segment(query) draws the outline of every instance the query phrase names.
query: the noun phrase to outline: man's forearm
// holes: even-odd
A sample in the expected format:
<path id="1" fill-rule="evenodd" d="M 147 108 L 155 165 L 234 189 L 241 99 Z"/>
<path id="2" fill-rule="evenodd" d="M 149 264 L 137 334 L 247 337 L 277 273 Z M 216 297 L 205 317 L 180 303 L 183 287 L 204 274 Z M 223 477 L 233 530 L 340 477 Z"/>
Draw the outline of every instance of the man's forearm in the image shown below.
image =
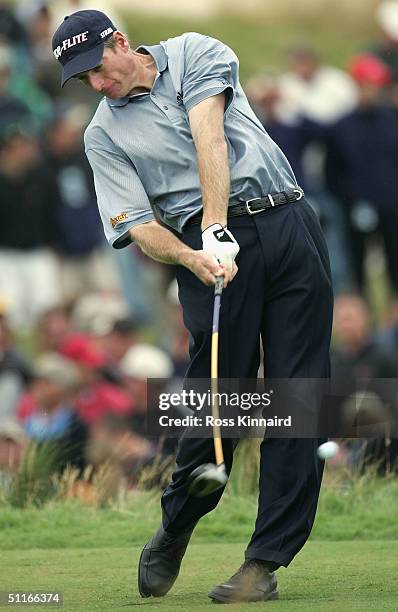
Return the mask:
<path id="1" fill-rule="evenodd" d="M 225 93 L 207 98 L 189 111 L 189 119 L 192 133 L 197 153 L 197 163 L 202 195 L 203 211 L 202 230 L 216 222 L 225 227 L 227 220 L 227 211 L 230 189 L 230 176 L 227 144 L 224 131 L 224 121 Z"/>
<path id="2" fill-rule="evenodd" d="M 166 228 L 154 221 L 134 227 L 130 232 L 133 239 L 145 254 L 151 258 L 162 263 L 178 265 L 186 265 L 186 259 L 195 252 L 188 247 Z"/>
<path id="3" fill-rule="evenodd" d="M 229 169 L 227 144 L 224 137 L 217 138 L 201 139 L 197 145 L 197 162 L 202 194 L 203 209 L 202 230 L 215 223 L 219 223 L 224 226 L 227 222 L 227 210 L 230 187 L 230 174 Z"/>
<path id="4" fill-rule="evenodd" d="M 220 270 L 219 265 L 213 256 L 201 250 L 194 250 L 187 246 L 182 242 L 171 232 L 157 223 L 156 220 L 148 223 L 137 226 L 130 231 L 131 236 L 145 254 L 159 262 L 184 266 L 192 272 L 205 284 L 210 286 L 215 284 L 216 276 L 220 274 L 224 275 L 223 270 Z"/>

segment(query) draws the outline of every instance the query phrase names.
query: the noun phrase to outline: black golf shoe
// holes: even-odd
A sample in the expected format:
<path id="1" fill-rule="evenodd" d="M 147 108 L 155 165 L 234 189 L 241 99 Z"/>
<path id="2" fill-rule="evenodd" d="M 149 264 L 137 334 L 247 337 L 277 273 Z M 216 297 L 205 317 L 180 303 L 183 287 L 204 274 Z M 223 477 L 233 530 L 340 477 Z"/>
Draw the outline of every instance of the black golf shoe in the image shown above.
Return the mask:
<path id="1" fill-rule="evenodd" d="M 160 527 L 153 537 L 145 546 L 141 554 L 138 571 L 138 586 L 141 597 L 161 597 L 167 594 L 173 585 L 179 573 L 181 562 L 185 552 L 193 530 L 179 535 L 173 535 L 164 531 L 163 527 Z"/>
<path id="2" fill-rule="evenodd" d="M 251 559 L 244 562 L 237 572 L 228 580 L 224 583 L 215 587 L 208 595 L 215 603 L 220 603 L 255 602 L 273 600 L 278 599 L 277 582 L 275 574 L 268 569 L 265 561 Z"/>

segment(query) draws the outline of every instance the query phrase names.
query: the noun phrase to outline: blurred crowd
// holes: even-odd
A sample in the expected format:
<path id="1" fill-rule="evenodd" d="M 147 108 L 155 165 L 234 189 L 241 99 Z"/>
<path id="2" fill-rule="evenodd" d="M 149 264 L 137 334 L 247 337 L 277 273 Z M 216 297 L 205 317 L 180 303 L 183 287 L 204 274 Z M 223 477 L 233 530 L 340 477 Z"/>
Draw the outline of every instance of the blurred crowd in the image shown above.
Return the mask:
<path id="1" fill-rule="evenodd" d="M 364 293 L 366 288 L 366 272 L 368 257 L 376 247 L 382 250 L 392 296 L 398 291 L 398 252 L 395 237 L 398 224 L 398 189 L 396 181 L 396 163 L 398 146 L 398 1 L 388 0 L 379 6 L 376 16 L 380 32 L 378 40 L 348 60 L 346 71 L 323 63 L 315 50 L 305 45 L 299 45 L 289 50 L 289 70 L 283 74 L 265 73 L 254 77 L 247 85 L 247 93 L 263 124 L 271 136 L 285 152 L 307 196 L 317 211 L 323 224 L 331 256 L 332 271 L 336 295 L 346 290 Z"/>
<path id="2" fill-rule="evenodd" d="M 168 379 L 167 385 L 178 385 L 188 363 L 188 336 L 183 324 L 172 268 L 152 263 L 133 246 L 114 252 L 105 242 L 97 208 L 92 175 L 84 153 L 83 134 L 99 99 L 80 83 L 71 83 L 62 91 L 59 86 L 59 67 L 51 54 L 51 36 L 65 14 L 92 6 L 81 0 L 24 0 L 0 7 L 0 468 L 17 466 L 24 446 L 30 439 L 39 443 L 54 440 L 62 447 L 62 462 L 78 468 L 113 460 L 132 486 L 140 469 L 161 457 L 174 456 L 175 438 L 156 439 L 146 434 L 145 413 L 151 402 L 146 390 L 146 378 Z M 378 38 L 348 61 L 346 71 L 323 63 L 314 48 L 300 44 L 289 50 L 285 73 L 269 70 L 252 78 L 246 85 L 247 96 L 264 127 L 286 154 L 300 183 L 322 222 L 329 247 L 336 300 L 332 370 L 350 378 L 396 378 L 398 365 L 398 240 L 398 0 L 385 0 L 376 11 Z M 390 294 L 385 312 L 378 313 L 377 327 L 369 303 L 369 272 L 372 266 L 383 264 Z M 105 1 L 95 4 L 125 30 L 123 21 Z M 382 456 L 389 450 L 389 461 L 395 458 L 395 443 L 384 436 Z"/>
<path id="3" fill-rule="evenodd" d="M 177 438 L 170 435 L 154 436 L 147 429 L 147 415 L 149 410 L 158 408 L 156 402 L 160 393 L 178 388 L 187 366 L 188 337 L 182 322 L 180 307 L 177 303 L 174 282 L 170 291 L 171 297 L 164 311 L 165 321 L 165 332 L 156 338 L 156 344 L 146 341 L 142 326 L 130 316 L 120 316 L 120 304 L 103 302 L 89 298 L 73 308 L 61 306 L 50 309 L 40 316 L 35 332 L 34 358 L 30 357 L 18 346 L 5 314 L 0 314 L 0 471 L 11 458 L 19 463 L 22 449 L 29 443 L 56 445 L 59 454 L 57 467 L 61 472 L 68 464 L 82 473 L 87 465 L 99 467 L 105 463 L 111 463 L 130 485 L 135 484 L 139 473 L 146 467 L 174 456 Z M 147 378 L 156 380 L 147 388 Z M 182 417 L 187 412 L 175 408 Z"/>

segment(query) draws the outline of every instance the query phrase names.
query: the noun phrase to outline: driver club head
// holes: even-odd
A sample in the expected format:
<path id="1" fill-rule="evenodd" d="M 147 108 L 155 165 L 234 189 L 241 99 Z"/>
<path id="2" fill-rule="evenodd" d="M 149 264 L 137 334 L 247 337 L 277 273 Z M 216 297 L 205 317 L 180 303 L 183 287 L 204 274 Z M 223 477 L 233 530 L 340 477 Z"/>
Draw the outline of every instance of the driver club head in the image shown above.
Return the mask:
<path id="1" fill-rule="evenodd" d="M 198 497 L 203 497 L 211 494 L 226 485 L 228 478 L 224 464 L 216 465 L 211 463 L 207 463 L 199 466 L 190 474 L 188 488 L 189 494 Z"/>

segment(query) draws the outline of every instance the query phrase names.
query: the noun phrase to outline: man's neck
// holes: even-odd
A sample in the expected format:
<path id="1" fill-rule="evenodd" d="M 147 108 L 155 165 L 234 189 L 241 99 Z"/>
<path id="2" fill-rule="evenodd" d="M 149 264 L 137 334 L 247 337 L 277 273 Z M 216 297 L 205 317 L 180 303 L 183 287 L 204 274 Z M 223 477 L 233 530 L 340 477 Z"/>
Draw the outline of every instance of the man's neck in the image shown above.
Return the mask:
<path id="1" fill-rule="evenodd" d="M 136 56 L 139 61 L 139 67 L 137 77 L 137 84 L 133 86 L 128 95 L 130 96 L 141 93 L 146 93 L 151 91 L 154 82 L 157 74 L 157 66 L 155 61 L 153 57 L 149 54 L 136 53 Z"/>

